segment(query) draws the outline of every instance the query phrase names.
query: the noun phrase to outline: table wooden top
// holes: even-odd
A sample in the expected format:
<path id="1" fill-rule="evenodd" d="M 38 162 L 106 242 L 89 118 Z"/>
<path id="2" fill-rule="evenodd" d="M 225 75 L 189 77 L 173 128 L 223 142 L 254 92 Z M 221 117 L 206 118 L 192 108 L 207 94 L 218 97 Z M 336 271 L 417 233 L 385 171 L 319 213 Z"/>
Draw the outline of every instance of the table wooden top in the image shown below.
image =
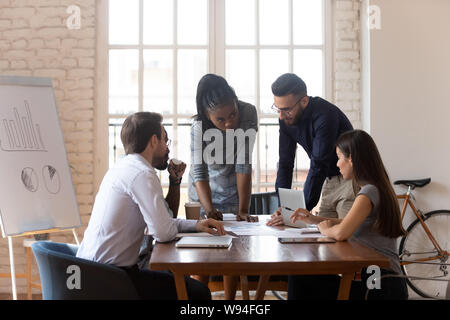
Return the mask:
<path id="1" fill-rule="evenodd" d="M 283 244 L 279 242 L 276 236 L 241 236 L 233 239 L 232 245 L 228 248 L 175 248 L 175 241 L 167 243 L 157 243 L 152 253 L 150 264 L 151 270 L 169 270 L 186 274 L 220 274 L 225 275 L 248 274 L 290 274 L 328 274 L 336 272 L 356 272 L 370 265 L 376 265 L 383 269 L 389 267 L 389 259 L 373 250 L 355 241 L 348 241 L 318 244 L 303 243 Z"/>

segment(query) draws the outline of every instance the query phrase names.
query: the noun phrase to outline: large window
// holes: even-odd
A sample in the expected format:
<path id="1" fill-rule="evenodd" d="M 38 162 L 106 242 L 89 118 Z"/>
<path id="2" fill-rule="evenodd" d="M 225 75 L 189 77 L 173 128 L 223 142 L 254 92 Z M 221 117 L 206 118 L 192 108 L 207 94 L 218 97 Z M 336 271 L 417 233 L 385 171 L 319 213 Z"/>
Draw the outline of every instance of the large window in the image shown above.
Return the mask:
<path id="1" fill-rule="evenodd" d="M 254 192 L 273 191 L 278 157 L 278 117 L 270 108 L 273 102 L 270 86 L 277 77 L 286 72 L 294 72 L 304 79 L 308 87 L 309 95 L 327 96 L 330 87 L 324 79 L 328 78 L 326 16 L 330 0 L 108 0 L 104 6 L 108 13 L 107 75 L 108 83 L 107 115 L 109 126 L 109 166 L 124 154 L 120 139 L 120 127 L 127 114 L 138 111 L 155 111 L 163 114 L 165 126 L 172 141 L 171 156 L 183 159 L 190 166 L 190 127 L 192 116 L 196 113 L 195 96 L 198 80 L 207 72 L 224 75 L 241 100 L 254 104 L 258 109 L 260 125 L 253 160 L 253 171 Z M 301 186 L 309 167 L 309 160 L 303 149 L 298 147 L 294 177 L 294 185 Z M 163 173 L 161 177 L 163 184 L 168 184 L 167 174 Z M 183 187 L 187 187 L 187 176 L 185 176 Z"/>

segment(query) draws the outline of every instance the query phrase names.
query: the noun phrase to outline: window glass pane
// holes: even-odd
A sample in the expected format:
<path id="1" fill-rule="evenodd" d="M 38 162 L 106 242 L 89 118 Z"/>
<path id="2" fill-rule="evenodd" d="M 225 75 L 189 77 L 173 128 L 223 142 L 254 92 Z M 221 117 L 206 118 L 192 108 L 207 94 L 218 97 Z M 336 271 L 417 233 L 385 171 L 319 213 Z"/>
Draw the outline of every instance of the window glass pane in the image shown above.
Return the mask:
<path id="1" fill-rule="evenodd" d="M 225 5 L 225 24 L 226 28 L 225 32 L 226 42 L 227 45 L 250 45 L 255 44 L 255 0 L 249 0 L 243 1 L 241 0 L 226 0 Z"/>
<path id="2" fill-rule="evenodd" d="M 187 182 L 188 176 L 186 176 L 186 172 L 188 172 L 188 169 L 186 169 L 185 173 L 180 190 L 180 202 L 178 212 L 178 218 L 184 219 L 186 218 L 185 209 L 185 203 L 189 202 L 188 193 L 188 189 L 185 187 L 183 187 L 183 184 Z M 166 193 L 167 192 L 163 193 L 166 194 Z"/>
<path id="3" fill-rule="evenodd" d="M 310 159 L 308 155 L 304 149 L 300 146 L 298 146 L 296 154 L 296 166 L 298 171 L 302 171 L 307 173 L 310 167 Z M 295 181 L 305 181 L 307 176 L 303 177 L 304 173 L 302 173 L 298 172 L 296 177 L 294 177 Z"/>
<path id="4" fill-rule="evenodd" d="M 138 111 L 138 50 L 130 50 L 109 50 L 109 114 L 125 114 Z"/>
<path id="5" fill-rule="evenodd" d="M 233 87 L 239 99 L 248 103 L 255 104 L 255 50 L 243 50 L 239 49 L 231 50 L 232 49 L 226 51 L 226 78 L 230 86 Z"/>
<path id="6" fill-rule="evenodd" d="M 173 0 L 145 0 L 143 4 L 144 5 L 143 16 L 143 38 L 144 44 L 173 44 Z"/>
<path id="7" fill-rule="evenodd" d="M 316 49 L 302 49 L 300 50 L 294 50 L 294 62 L 293 69 L 296 74 L 305 81 L 307 87 L 308 95 L 313 96 L 323 96 L 323 57 L 322 50 Z"/>
<path id="8" fill-rule="evenodd" d="M 274 118 L 275 119 L 261 119 L 260 122 L 259 132 L 260 154 L 260 168 L 261 172 L 260 179 L 261 182 L 266 182 L 275 184 L 277 171 L 277 163 L 279 159 L 279 152 L 278 148 L 279 144 L 279 130 L 278 119 Z"/>
<path id="9" fill-rule="evenodd" d="M 289 39 L 288 18 L 288 0 L 260 0 L 260 39 L 260 44 L 288 44 Z"/>
<path id="10" fill-rule="evenodd" d="M 305 150 L 300 146 L 297 147 L 294 169 L 293 172 L 293 183 L 300 183 L 305 182 L 309 171 L 310 165 L 310 159 Z M 303 190 L 303 188 L 299 187 L 295 187 L 295 189 L 299 190 Z"/>
<path id="11" fill-rule="evenodd" d="M 201 77 L 207 73 L 207 50 L 186 50 L 178 50 L 178 80 L 177 84 L 178 90 L 178 113 L 191 114 L 193 115 L 197 113 L 195 99 L 197 86 Z"/>
<path id="12" fill-rule="evenodd" d="M 143 94 L 144 100 L 144 111 L 150 111 L 157 112 L 165 114 L 173 112 L 173 50 L 155 50 L 144 50 L 144 90 Z"/>
<path id="13" fill-rule="evenodd" d="M 170 153 L 169 154 L 169 160 L 174 157 L 173 148 L 174 133 L 173 126 L 173 119 L 169 119 L 165 118 L 167 119 L 163 119 L 163 126 L 167 133 L 168 139 L 172 139 L 171 144 L 169 148 Z M 162 184 L 168 184 L 169 182 L 169 174 L 167 170 L 168 169 L 164 170 L 156 170 L 157 174 L 158 175 L 160 179 Z"/>
<path id="14" fill-rule="evenodd" d="M 125 152 L 120 137 L 121 128 L 123 123 L 125 119 L 110 119 L 109 122 L 109 167 L 112 167 L 119 159 L 125 155 Z"/>
<path id="15" fill-rule="evenodd" d="M 178 4 L 178 36 L 178 44 L 184 44 L 207 45 L 207 13 L 208 11 L 207 0 L 181 0 L 177 2 Z"/>
<path id="16" fill-rule="evenodd" d="M 273 96 L 271 88 L 272 83 L 281 75 L 289 71 L 288 62 L 288 50 L 261 50 L 260 53 L 260 111 L 264 113 L 275 114 L 271 109 L 273 102 Z"/>
<path id="17" fill-rule="evenodd" d="M 121 0 L 109 0 L 109 44 L 138 44 L 139 40 L 139 0 L 129 0 L 125 1 Z"/>
<path id="18" fill-rule="evenodd" d="M 171 151 L 171 157 L 176 157 L 180 160 L 186 163 L 186 167 L 185 174 L 183 178 L 183 182 L 187 182 L 191 161 L 190 141 L 190 137 L 191 121 L 187 124 L 179 124 L 177 128 L 177 136 L 173 139 L 176 146 L 176 156 L 172 147 Z"/>
<path id="19" fill-rule="evenodd" d="M 306 44 L 319 45 L 323 43 L 323 0 L 293 0 L 293 36 L 294 44 Z"/>

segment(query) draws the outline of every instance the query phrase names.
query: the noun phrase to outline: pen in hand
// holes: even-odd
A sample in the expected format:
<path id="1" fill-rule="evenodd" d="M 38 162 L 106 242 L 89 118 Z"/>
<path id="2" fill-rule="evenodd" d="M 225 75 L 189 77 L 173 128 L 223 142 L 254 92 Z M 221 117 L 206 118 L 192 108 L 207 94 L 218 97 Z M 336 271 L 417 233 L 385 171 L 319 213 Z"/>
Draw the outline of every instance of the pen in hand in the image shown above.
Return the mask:
<path id="1" fill-rule="evenodd" d="M 282 208 L 289 211 L 294 212 L 297 210 L 293 209 L 292 209 L 288 207 L 282 206 L 280 207 Z M 306 217 L 306 216 L 305 214 L 300 212 L 299 215 Z"/>

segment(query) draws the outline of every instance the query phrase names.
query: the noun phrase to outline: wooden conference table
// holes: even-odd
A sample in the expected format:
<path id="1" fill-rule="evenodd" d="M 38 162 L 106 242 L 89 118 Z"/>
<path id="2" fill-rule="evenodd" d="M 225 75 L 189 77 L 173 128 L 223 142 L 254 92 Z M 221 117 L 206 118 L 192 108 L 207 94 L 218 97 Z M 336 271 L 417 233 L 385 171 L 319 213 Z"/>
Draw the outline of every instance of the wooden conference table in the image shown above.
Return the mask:
<path id="1" fill-rule="evenodd" d="M 184 277 L 186 275 L 232 275 L 236 276 L 249 275 L 260 275 L 256 299 L 263 299 L 270 275 L 301 275 L 342 274 L 338 296 L 338 300 L 348 300 L 351 285 L 355 272 L 360 272 L 362 268 L 374 265 L 384 268 L 389 267 L 389 260 L 384 256 L 354 241 L 348 241 L 332 243 L 312 244 L 301 243 L 281 244 L 276 235 L 277 231 L 287 230 L 286 227 L 266 227 L 264 218 L 257 223 L 233 222 L 232 225 L 243 224 L 251 231 L 246 235 L 241 235 L 232 239 L 232 244 L 228 249 L 202 248 L 175 248 L 175 241 L 167 243 L 156 243 L 152 253 L 150 263 L 150 270 L 169 270 L 174 274 L 178 298 L 182 300 L 188 299 Z M 229 221 L 224 221 L 224 226 L 230 225 Z M 271 230 L 276 232 L 271 234 Z"/>

